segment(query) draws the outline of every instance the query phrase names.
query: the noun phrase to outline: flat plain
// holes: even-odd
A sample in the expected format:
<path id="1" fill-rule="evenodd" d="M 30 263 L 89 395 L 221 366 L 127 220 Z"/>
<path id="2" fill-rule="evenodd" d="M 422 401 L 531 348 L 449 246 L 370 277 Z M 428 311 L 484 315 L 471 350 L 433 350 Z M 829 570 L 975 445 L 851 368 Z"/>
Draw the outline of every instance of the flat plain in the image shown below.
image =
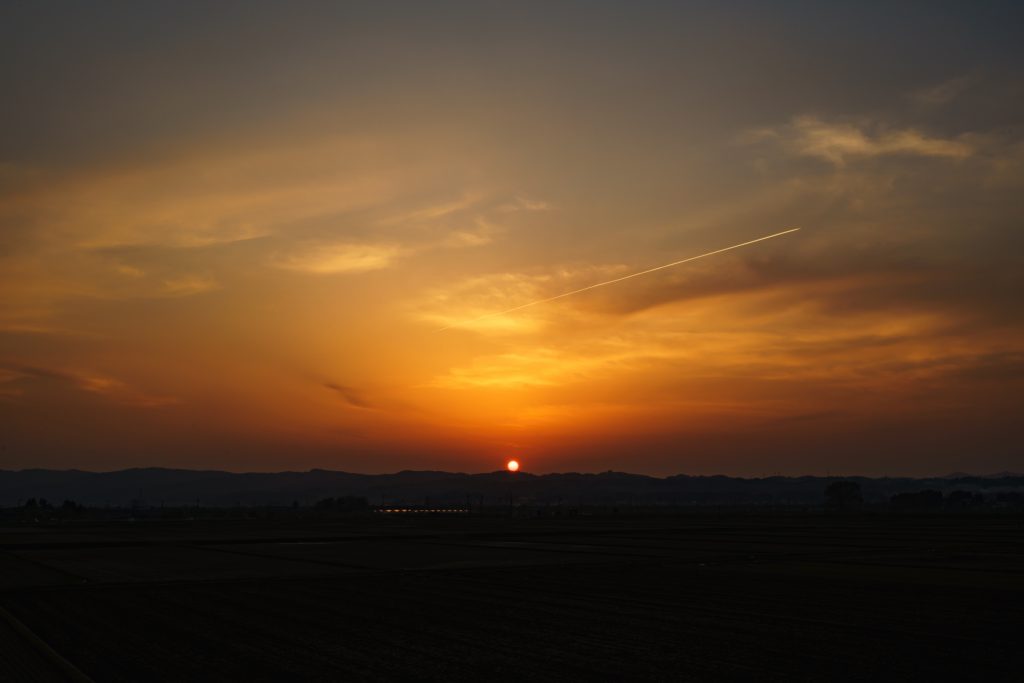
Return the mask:
<path id="1" fill-rule="evenodd" d="M 330 520 L 137 521 L 6 526 L 0 537 L 0 679 L 125 681 L 232 680 L 934 680 L 958 676 L 973 680 L 1020 680 L 1022 663 L 1016 631 L 1024 599 L 1024 519 L 1019 514 L 837 515 L 709 510 L 667 515 L 594 515 L 569 518 L 473 515 L 373 515 Z"/>

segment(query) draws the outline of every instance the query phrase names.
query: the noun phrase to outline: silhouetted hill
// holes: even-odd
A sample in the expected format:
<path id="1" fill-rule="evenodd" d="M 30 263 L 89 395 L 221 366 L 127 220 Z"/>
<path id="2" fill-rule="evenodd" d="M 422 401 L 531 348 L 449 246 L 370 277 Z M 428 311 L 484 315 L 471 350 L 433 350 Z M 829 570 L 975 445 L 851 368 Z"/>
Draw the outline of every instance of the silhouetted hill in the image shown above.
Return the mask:
<path id="1" fill-rule="evenodd" d="M 308 504 L 327 497 L 362 496 L 372 504 L 432 505 L 525 503 L 578 505 L 821 504 L 825 487 L 831 482 L 843 479 L 859 482 L 866 502 L 882 502 L 899 493 L 932 489 L 937 491 L 1004 492 L 1024 489 L 1024 476 L 987 477 L 962 475 L 955 478 L 780 477 L 753 478 L 677 475 L 663 478 L 618 472 L 546 474 L 495 472 L 474 474 L 427 471 L 404 471 L 392 474 L 368 475 L 318 469 L 303 472 L 245 473 L 149 468 L 98 473 L 78 470 L 0 470 L 0 505 L 12 506 L 31 498 L 44 498 L 55 503 L 68 499 L 91 505 L 223 505 Z"/>

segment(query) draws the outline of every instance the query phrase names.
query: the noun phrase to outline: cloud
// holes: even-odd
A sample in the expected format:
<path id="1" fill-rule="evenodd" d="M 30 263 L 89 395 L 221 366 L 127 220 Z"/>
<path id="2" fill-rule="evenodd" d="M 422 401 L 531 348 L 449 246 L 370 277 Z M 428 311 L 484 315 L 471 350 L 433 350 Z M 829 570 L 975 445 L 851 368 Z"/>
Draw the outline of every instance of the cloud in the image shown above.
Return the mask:
<path id="1" fill-rule="evenodd" d="M 90 371 L 73 371 L 12 362 L 0 363 L 0 385 L 55 383 L 59 386 L 72 387 L 81 391 L 102 396 L 119 403 L 143 407 L 158 407 L 179 403 L 178 399 L 168 396 L 151 395 L 138 391 L 119 379 Z M 19 395 L 24 393 L 19 387 L 12 387 Z M 7 393 L 12 393 L 9 386 Z"/>
<path id="2" fill-rule="evenodd" d="M 894 294 L 891 285 L 866 294 L 876 303 L 863 302 L 857 310 L 837 310 L 828 303 L 832 297 L 857 296 L 866 286 L 856 279 L 833 283 L 824 278 L 820 282 L 796 281 L 767 290 L 734 291 L 705 301 L 678 301 L 631 314 L 628 322 L 611 326 L 599 316 L 577 316 L 554 333 L 519 338 L 505 345 L 489 345 L 494 351 L 456 362 L 429 382 L 429 387 L 453 391 L 533 391 L 523 410 L 539 416 L 551 405 L 573 406 L 579 420 L 586 420 L 587 405 L 632 406 L 641 411 L 670 410 L 670 406 L 688 406 L 683 414 L 755 411 L 767 417 L 808 413 L 808 396 L 814 396 L 820 410 L 833 410 L 832 405 L 874 413 L 883 405 L 899 411 L 954 407 L 964 401 L 957 394 L 982 381 L 1020 384 L 1022 328 L 957 325 L 956 312 L 909 301 L 905 311 L 893 311 L 884 305 L 885 292 Z"/>
<path id="3" fill-rule="evenodd" d="M 548 202 L 542 200 L 529 198 L 521 196 L 516 196 L 513 202 L 505 203 L 498 207 L 500 211 L 508 212 L 521 211 L 546 211 L 552 208 Z"/>
<path id="4" fill-rule="evenodd" d="M 964 138 L 949 139 L 929 136 L 914 128 L 892 129 L 879 124 L 830 123 L 813 116 L 806 115 L 796 117 L 788 124 L 779 127 L 748 130 L 739 138 L 746 143 L 767 142 L 779 145 L 788 152 L 795 155 L 819 158 L 840 166 L 855 160 L 895 155 L 953 159 L 966 159 L 976 152 L 974 146 Z"/>
<path id="5" fill-rule="evenodd" d="M 971 85 L 973 79 L 969 76 L 960 76 L 932 86 L 916 90 L 910 94 L 911 100 L 920 105 L 933 107 L 947 104 L 955 99 Z"/>
<path id="6" fill-rule="evenodd" d="M 457 199 L 425 204 L 408 211 L 402 211 L 378 220 L 379 225 L 401 225 L 430 223 L 453 215 L 462 213 L 475 208 L 482 202 L 483 196 L 478 193 L 469 193 Z"/>
<path id="7" fill-rule="evenodd" d="M 182 276 L 164 280 L 161 292 L 163 295 L 171 297 L 181 297 L 194 295 L 217 289 L 221 286 L 214 278 L 198 275 L 184 275 Z"/>
<path id="8" fill-rule="evenodd" d="M 441 240 L 441 246 L 451 248 L 479 247 L 491 243 L 497 235 L 501 233 L 502 229 L 482 216 L 478 216 L 474 221 L 475 225 L 467 228 L 454 228 Z"/>
<path id="9" fill-rule="evenodd" d="M 74 314 L 84 301 L 113 310 L 120 301 L 129 309 L 143 299 L 185 298 L 224 289 L 224 300 L 243 301 L 261 269 L 323 276 L 368 273 L 390 269 L 417 256 L 419 263 L 445 258 L 444 251 L 484 248 L 529 221 L 528 213 L 542 210 L 546 203 L 523 192 L 506 178 L 479 174 L 479 149 L 461 149 L 448 140 L 392 130 L 340 134 L 332 127 L 313 127 L 306 131 L 284 127 L 280 137 L 249 131 L 219 145 L 196 139 L 154 154 L 61 168 L 1 164 L 0 178 L 0 328 L 102 331 L 99 321 Z M 454 175 L 438 173 L 439 158 Z M 515 204 L 519 213 L 508 213 L 501 207 Z"/>
<path id="10" fill-rule="evenodd" d="M 326 382 L 322 386 L 339 394 L 346 402 L 355 407 L 364 409 L 372 407 L 356 390 L 350 387 L 330 382 Z"/>
<path id="11" fill-rule="evenodd" d="M 466 278 L 446 286 L 433 289 L 417 303 L 415 316 L 439 327 L 455 327 L 479 332 L 522 333 L 537 331 L 550 311 L 541 307 L 520 311 L 507 315 L 494 315 L 497 312 L 595 283 L 603 279 L 626 273 L 627 267 L 621 264 L 603 264 L 585 265 L 564 264 L 554 266 L 550 271 L 538 273 L 522 272 L 504 272 Z"/>
<path id="12" fill-rule="evenodd" d="M 331 244 L 302 246 L 290 253 L 279 254 L 273 261 L 274 266 L 283 269 L 320 275 L 346 273 L 357 273 L 389 268 L 405 251 L 396 245 L 354 244 L 338 243 Z"/>
<path id="13" fill-rule="evenodd" d="M 141 269 L 137 267 L 129 265 L 122 265 L 124 264 L 115 266 L 114 271 L 121 275 L 130 278 L 140 278 L 145 276 L 145 272 Z"/>

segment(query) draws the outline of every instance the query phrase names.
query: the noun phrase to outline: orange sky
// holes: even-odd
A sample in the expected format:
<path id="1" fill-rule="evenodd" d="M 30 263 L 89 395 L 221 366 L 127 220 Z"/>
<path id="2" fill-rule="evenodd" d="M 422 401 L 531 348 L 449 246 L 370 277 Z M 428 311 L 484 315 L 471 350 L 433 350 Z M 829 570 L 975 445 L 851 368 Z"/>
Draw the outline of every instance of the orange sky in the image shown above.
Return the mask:
<path id="1" fill-rule="evenodd" d="M 529 471 L 928 474 L 1020 469 L 1024 342 L 1021 224 L 1024 213 L 1021 51 L 998 10 L 986 18 L 946 15 L 925 5 L 877 24 L 879 9 L 812 10 L 796 3 L 765 15 L 759 5 L 681 10 L 641 4 L 406 7 L 278 8 L 255 3 L 244 16 L 208 6 L 69 8 L 52 16 L 33 6 L 3 10 L 3 81 L 8 103 L 0 119 L 0 468 L 160 466 L 266 470 L 325 468 L 369 472 L 409 469 L 494 470 L 515 455 Z M 502 316 L 477 317 L 789 228 L 794 234 Z"/>

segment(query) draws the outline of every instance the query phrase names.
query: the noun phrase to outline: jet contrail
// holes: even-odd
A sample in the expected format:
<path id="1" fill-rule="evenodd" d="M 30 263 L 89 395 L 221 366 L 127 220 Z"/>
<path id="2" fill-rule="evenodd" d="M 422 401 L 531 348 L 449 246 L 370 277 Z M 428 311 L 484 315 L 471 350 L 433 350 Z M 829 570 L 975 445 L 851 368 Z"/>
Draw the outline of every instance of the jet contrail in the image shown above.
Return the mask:
<path id="1" fill-rule="evenodd" d="M 637 272 L 614 279 L 602 282 L 547 298 L 534 301 L 501 311 L 491 313 L 460 323 L 456 323 L 439 329 L 438 331 L 444 331 L 465 324 L 470 324 L 487 318 L 499 316 L 580 293 L 626 280 L 731 250 L 791 233 L 800 230 L 800 228 L 794 228 L 702 254 Z"/>

